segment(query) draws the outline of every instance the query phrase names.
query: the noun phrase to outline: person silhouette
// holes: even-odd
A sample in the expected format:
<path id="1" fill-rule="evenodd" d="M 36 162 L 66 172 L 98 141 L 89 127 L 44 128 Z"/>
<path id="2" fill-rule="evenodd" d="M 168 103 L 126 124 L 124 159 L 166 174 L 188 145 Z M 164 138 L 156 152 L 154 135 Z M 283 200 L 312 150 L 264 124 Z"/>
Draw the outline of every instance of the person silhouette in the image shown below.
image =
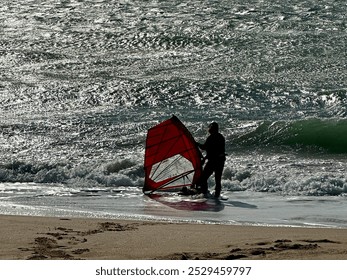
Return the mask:
<path id="1" fill-rule="evenodd" d="M 206 140 L 204 144 L 196 143 L 199 148 L 206 151 L 206 156 L 207 162 L 204 167 L 202 174 L 198 183 L 199 191 L 206 196 L 208 195 L 208 180 L 210 176 L 214 173 L 215 177 L 215 188 L 214 197 L 219 198 L 222 189 L 221 180 L 224 167 L 225 159 L 225 139 L 223 135 L 219 131 L 219 126 L 217 122 L 212 122 L 208 128 L 209 135 Z"/>

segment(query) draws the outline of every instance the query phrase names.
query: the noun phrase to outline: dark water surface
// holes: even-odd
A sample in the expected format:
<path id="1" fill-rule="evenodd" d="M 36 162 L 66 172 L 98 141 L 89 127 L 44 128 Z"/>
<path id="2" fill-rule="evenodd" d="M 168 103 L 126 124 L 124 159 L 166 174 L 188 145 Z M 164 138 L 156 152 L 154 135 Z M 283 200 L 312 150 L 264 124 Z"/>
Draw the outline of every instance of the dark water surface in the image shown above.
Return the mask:
<path id="1" fill-rule="evenodd" d="M 174 114 L 182 120 L 199 142 L 206 138 L 206 125 L 213 120 L 218 121 L 227 140 L 228 157 L 223 178 L 223 188 L 231 196 L 237 191 L 251 196 L 260 193 L 274 194 L 287 198 L 300 196 L 317 197 L 325 196 L 344 200 L 347 192 L 346 167 L 347 139 L 347 88 L 346 45 L 347 39 L 346 2 L 341 0 L 303 1 L 151 1 L 105 1 L 5 1 L 0 8 L 0 181 L 5 186 L 0 193 L 2 199 L 8 201 L 23 196 L 19 182 L 52 187 L 70 188 L 69 195 L 92 189 L 114 192 L 120 189 L 126 198 L 142 188 L 144 142 L 148 128 Z M 48 195 L 29 184 L 40 195 Z M 8 192 L 8 183 L 13 186 Z"/>

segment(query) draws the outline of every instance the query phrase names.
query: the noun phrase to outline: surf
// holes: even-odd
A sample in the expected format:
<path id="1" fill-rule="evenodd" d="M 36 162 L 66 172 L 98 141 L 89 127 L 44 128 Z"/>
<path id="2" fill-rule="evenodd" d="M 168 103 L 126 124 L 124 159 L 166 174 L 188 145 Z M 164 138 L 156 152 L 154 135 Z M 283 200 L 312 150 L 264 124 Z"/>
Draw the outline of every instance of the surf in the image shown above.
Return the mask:
<path id="1" fill-rule="evenodd" d="M 261 121 L 254 129 L 236 137 L 233 143 L 241 147 L 257 146 L 262 147 L 290 147 L 300 151 L 308 151 L 338 154 L 338 153 L 347 154 L 347 138 L 344 136 L 347 135 L 347 119 L 323 119 L 313 118 L 311 119 L 285 121 Z"/>

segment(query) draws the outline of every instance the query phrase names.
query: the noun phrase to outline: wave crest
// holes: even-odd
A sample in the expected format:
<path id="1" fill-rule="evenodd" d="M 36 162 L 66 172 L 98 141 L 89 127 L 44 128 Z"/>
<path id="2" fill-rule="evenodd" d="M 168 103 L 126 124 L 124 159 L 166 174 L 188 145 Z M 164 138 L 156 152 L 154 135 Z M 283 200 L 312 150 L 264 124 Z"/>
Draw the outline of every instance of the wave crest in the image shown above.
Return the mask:
<path id="1" fill-rule="evenodd" d="M 0 182 L 16 182 L 55 183 L 60 183 L 72 186 L 81 187 L 102 187 L 135 186 L 142 186 L 143 177 L 143 168 L 135 163 L 127 159 L 110 163 L 104 165 L 82 164 L 74 166 L 70 164 L 65 164 L 27 163 L 19 161 L 0 165 Z"/>
<path id="2" fill-rule="evenodd" d="M 323 151 L 331 153 L 347 153 L 347 138 L 345 137 L 347 134 L 347 120 L 343 119 L 304 119 L 306 120 L 286 121 L 277 121 L 275 122 L 265 121 L 259 124 L 254 130 L 241 135 L 234 140 L 237 145 L 242 146 L 258 146 L 269 147 L 288 146 L 296 148 L 317 151 Z"/>

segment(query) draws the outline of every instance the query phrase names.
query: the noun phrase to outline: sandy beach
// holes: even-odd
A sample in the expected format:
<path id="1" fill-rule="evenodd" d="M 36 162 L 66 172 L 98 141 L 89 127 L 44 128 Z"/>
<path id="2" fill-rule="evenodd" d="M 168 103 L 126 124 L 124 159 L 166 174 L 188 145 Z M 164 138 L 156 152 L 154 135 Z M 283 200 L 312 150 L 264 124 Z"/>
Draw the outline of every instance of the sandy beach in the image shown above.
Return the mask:
<path id="1" fill-rule="evenodd" d="M 127 259 L 131 260 L 162 259 L 166 260 L 197 259 L 205 259 L 286 260 L 306 259 L 311 260 L 347 260 L 347 229 L 307 228 L 283 227 L 268 227 L 217 225 L 154 222 L 148 221 L 117 220 L 73 218 L 14 216 L 4 216 L 0 216 L 0 260 L 20 260 L 69 259 L 100 260 L 104 259 L 117 260 Z"/>

